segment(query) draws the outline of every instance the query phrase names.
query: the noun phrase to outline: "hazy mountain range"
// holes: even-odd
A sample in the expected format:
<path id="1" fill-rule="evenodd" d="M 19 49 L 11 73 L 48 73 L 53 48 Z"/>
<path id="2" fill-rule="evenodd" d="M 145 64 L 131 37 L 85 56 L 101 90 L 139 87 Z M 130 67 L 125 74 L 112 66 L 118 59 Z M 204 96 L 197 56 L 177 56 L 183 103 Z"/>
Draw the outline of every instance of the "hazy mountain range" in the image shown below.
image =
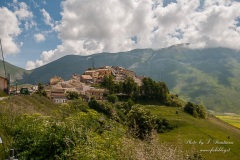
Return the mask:
<path id="1" fill-rule="evenodd" d="M 187 101 L 191 101 L 204 104 L 209 110 L 213 110 L 217 112 L 233 112 L 240 113 L 240 87 L 239 83 L 240 75 L 240 51 L 224 48 L 191 49 L 186 48 L 182 45 L 179 45 L 157 50 L 147 49 L 138 49 L 127 52 L 113 53 L 101 53 L 87 56 L 69 55 L 43 66 L 30 71 L 26 71 L 17 67 L 14 72 L 7 67 L 7 69 L 11 74 L 19 79 L 23 83 L 37 84 L 39 82 L 48 83 L 50 78 L 54 76 L 59 76 L 66 80 L 70 78 L 73 73 L 82 74 L 87 69 L 91 67 L 99 67 L 107 65 L 114 66 L 120 66 L 135 71 L 139 75 L 149 76 L 155 80 L 166 82 L 172 93 L 177 94 Z M 18 77 L 14 75 L 18 73 Z"/>

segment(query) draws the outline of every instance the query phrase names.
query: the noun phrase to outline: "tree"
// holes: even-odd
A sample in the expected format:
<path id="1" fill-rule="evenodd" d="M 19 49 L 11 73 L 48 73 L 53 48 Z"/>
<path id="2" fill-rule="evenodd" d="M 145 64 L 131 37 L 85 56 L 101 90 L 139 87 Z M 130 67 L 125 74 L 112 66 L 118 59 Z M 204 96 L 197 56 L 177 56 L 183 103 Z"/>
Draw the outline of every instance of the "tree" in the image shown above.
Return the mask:
<path id="1" fill-rule="evenodd" d="M 114 103 L 118 102 L 118 97 L 114 94 L 109 95 L 107 96 L 107 100 L 112 103 Z"/>
<path id="2" fill-rule="evenodd" d="M 141 96 L 146 99 L 159 101 L 160 102 L 163 104 L 165 104 L 167 99 L 167 95 L 169 94 L 169 91 L 166 84 L 163 82 L 157 82 L 148 77 L 145 77 L 142 81 L 141 92 Z"/>
<path id="3" fill-rule="evenodd" d="M 168 88 L 165 82 L 158 82 L 159 90 L 160 90 L 159 93 L 160 93 L 157 98 L 164 103 L 166 102 L 167 96 L 169 93 L 170 93 Z"/>
<path id="4" fill-rule="evenodd" d="M 66 96 L 68 100 L 79 99 L 79 96 L 77 92 L 71 91 L 67 91 L 66 94 Z"/>
<path id="5" fill-rule="evenodd" d="M 44 89 L 44 85 L 42 83 L 38 83 L 38 89 L 36 93 L 40 95 L 41 96 L 45 96 L 46 98 L 47 94 L 46 91 Z"/>
<path id="6" fill-rule="evenodd" d="M 152 84 L 153 83 L 152 79 L 151 79 L 147 77 L 145 77 L 145 79 L 144 77 L 142 81 L 141 92 L 142 96 L 147 99 L 151 99 L 152 95 L 152 87 L 153 89 Z"/>
<path id="7" fill-rule="evenodd" d="M 184 111 L 192 115 L 193 115 L 193 112 L 195 107 L 193 103 L 189 102 L 188 101 L 185 107 L 184 106 Z"/>
<path id="8" fill-rule="evenodd" d="M 115 90 L 113 91 L 116 93 L 123 93 L 123 82 L 117 82 L 119 83 L 115 83 L 114 86 Z"/>
<path id="9" fill-rule="evenodd" d="M 206 117 L 206 110 L 204 106 L 200 105 L 199 108 L 198 113 L 200 118 L 205 119 Z"/>
<path id="10" fill-rule="evenodd" d="M 206 117 L 206 112 L 205 107 L 204 107 L 201 105 L 197 105 L 190 102 L 187 102 L 186 106 L 184 107 L 184 111 L 190 114 L 191 115 L 192 115 L 197 118 L 200 118 L 205 119 Z"/>
<path id="11" fill-rule="evenodd" d="M 130 97 L 132 97 L 134 95 L 138 95 L 139 87 L 138 89 L 137 83 L 132 79 L 134 78 L 128 77 L 127 77 L 123 83 L 123 92 L 126 94 Z"/>
<path id="12" fill-rule="evenodd" d="M 103 79 L 102 85 L 108 89 L 110 93 L 114 93 L 115 92 L 115 88 L 114 77 L 111 75 L 107 76 L 105 75 Z"/>

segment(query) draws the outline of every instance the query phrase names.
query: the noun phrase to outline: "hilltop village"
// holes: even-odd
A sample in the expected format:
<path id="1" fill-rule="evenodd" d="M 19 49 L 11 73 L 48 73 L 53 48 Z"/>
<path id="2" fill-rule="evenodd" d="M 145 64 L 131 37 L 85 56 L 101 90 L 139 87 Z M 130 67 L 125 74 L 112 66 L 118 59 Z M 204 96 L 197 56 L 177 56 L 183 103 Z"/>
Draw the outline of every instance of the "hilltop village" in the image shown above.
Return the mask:
<path id="1" fill-rule="evenodd" d="M 74 74 L 69 80 L 65 80 L 60 77 L 56 76 L 52 77 L 47 85 L 44 85 L 40 83 L 37 85 L 22 85 L 10 86 L 10 94 L 12 95 L 37 93 L 41 95 L 45 96 L 57 103 L 61 104 L 66 103 L 70 100 L 81 97 L 82 100 L 89 102 L 93 96 L 97 100 L 107 100 L 108 96 L 116 96 L 123 99 L 131 99 L 149 101 L 154 101 L 161 104 L 168 106 L 184 106 L 183 102 L 179 100 L 178 95 L 170 94 L 169 90 L 164 82 L 157 82 L 148 77 L 141 76 L 137 76 L 135 72 L 129 70 L 122 67 L 114 66 L 104 66 L 99 68 L 90 68 L 83 72 L 83 74 Z"/>
<path id="2" fill-rule="evenodd" d="M 47 96 L 51 98 L 54 102 L 59 103 L 66 103 L 67 101 L 66 93 L 69 92 L 75 92 L 79 94 L 84 100 L 88 101 L 91 97 L 95 97 L 98 100 L 102 100 L 104 99 L 104 95 L 108 94 L 109 90 L 101 88 L 98 84 L 102 83 L 104 79 L 105 76 L 109 76 L 112 75 L 114 81 L 117 82 L 122 82 L 128 77 L 132 78 L 137 85 L 141 87 L 141 81 L 143 78 L 136 75 L 136 73 L 130 70 L 128 70 L 122 67 L 112 66 L 105 66 L 103 67 L 98 68 L 94 69 L 91 69 L 91 68 L 87 70 L 81 75 L 74 74 L 70 80 L 65 81 L 61 78 L 56 76 L 51 78 L 50 81 L 49 86 L 45 87 L 46 88 Z"/>

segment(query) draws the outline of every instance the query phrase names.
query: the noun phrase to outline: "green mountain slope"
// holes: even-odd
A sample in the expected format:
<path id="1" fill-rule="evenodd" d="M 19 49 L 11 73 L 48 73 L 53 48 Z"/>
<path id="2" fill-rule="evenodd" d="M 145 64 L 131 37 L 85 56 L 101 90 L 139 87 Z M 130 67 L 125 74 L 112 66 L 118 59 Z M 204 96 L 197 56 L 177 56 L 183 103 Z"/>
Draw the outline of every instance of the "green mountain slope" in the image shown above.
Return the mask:
<path id="1" fill-rule="evenodd" d="M 87 56 L 80 56 L 72 55 L 66 56 L 44 66 L 34 69 L 31 74 L 24 77 L 22 81 L 24 83 L 31 83 L 36 84 L 39 82 L 48 83 L 50 78 L 54 76 L 59 76 L 66 80 L 70 78 L 73 73 L 81 74 L 88 68 L 93 66 L 98 67 L 107 65 L 114 66 L 121 66 L 134 71 L 139 75 L 149 76 L 155 80 L 166 82 L 172 92 L 179 95 L 182 98 L 187 101 L 192 101 L 198 103 L 203 103 L 210 110 L 218 112 L 233 112 L 240 113 L 240 93 L 239 95 L 240 87 L 238 84 L 240 77 L 240 51 L 224 48 L 192 49 L 185 48 L 181 46 L 174 46 L 158 50 L 146 49 L 138 49 L 127 52 L 115 53 L 103 53 Z"/>
<path id="2" fill-rule="evenodd" d="M 31 72 L 29 71 L 28 71 L 19 67 L 13 65 L 7 62 L 5 62 L 6 72 L 7 73 L 9 73 L 11 77 L 11 82 L 14 82 L 15 80 L 19 80 L 23 78 L 23 77 L 28 75 Z M 5 76 L 5 74 L 3 62 L 4 61 L 0 60 L 0 76 Z"/>

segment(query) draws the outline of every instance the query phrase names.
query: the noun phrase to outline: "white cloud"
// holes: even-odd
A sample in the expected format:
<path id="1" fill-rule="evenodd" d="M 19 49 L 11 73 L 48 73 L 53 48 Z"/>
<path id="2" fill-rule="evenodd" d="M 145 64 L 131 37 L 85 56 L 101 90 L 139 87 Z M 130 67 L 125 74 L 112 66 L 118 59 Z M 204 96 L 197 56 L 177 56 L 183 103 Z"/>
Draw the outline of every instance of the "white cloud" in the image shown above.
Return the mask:
<path id="1" fill-rule="evenodd" d="M 4 52 L 6 55 L 13 54 L 20 52 L 20 47 L 21 47 L 23 43 L 19 41 L 19 45 L 16 41 L 16 38 L 21 34 L 22 30 L 20 27 L 22 22 L 24 23 L 25 29 L 27 29 L 32 27 L 37 24 L 36 23 L 32 21 L 33 14 L 32 13 L 24 2 L 20 2 L 20 4 L 17 0 L 13 0 L 13 3 L 9 5 L 13 7 L 13 11 L 12 11 L 5 7 L 1 7 L 0 10 L 0 37 L 2 41 Z"/>
<path id="2" fill-rule="evenodd" d="M 36 42 L 41 42 L 45 41 L 45 36 L 43 34 L 39 33 L 38 34 L 34 34 L 34 38 Z"/>
<path id="3" fill-rule="evenodd" d="M 19 46 L 15 41 L 15 38 L 21 33 L 21 29 L 19 27 L 19 22 L 15 14 L 6 8 L 4 7 L 2 8 L 0 8 L 0 39 L 1 37 L 4 52 L 6 55 L 11 54 L 15 54 L 19 52 L 20 51 Z"/>
<path id="4" fill-rule="evenodd" d="M 34 27 L 35 26 L 37 26 L 37 23 L 35 21 L 31 20 L 32 21 L 26 21 L 24 24 L 24 28 L 27 30 Z"/>
<path id="5" fill-rule="evenodd" d="M 31 70 L 35 68 L 39 67 L 43 65 L 43 62 L 40 60 L 36 60 L 35 62 L 33 61 L 27 61 L 26 68 L 27 70 Z"/>
<path id="6" fill-rule="evenodd" d="M 44 51 L 40 58 L 41 64 L 45 64 L 63 56 L 69 54 L 85 55 L 104 51 L 113 52 L 126 51 L 137 48 L 161 48 L 176 44 L 189 42 L 191 47 L 214 47 L 219 46 L 240 49 L 240 45 L 236 45 L 240 40 L 240 28 L 236 24 L 236 18 L 240 16 L 240 3 L 232 0 L 211 1 L 191 0 L 178 0 L 174 3 L 163 6 L 163 2 L 158 0 L 86 0 L 81 1 L 75 0 L 67 0 L 62 2 L 62 20 L 54 28 L 59 34 L 62 44 L 55 49 L 50 51 Z M 43 8 L 42 12 L 45 18 L 45 23 L 53 27 L 52 19 Z M 134 40 L 130 39 L 134 36 Z"/>
<path id="7" fill-rule="evenodd" d="M 42 14 L 44 19 L 43 19 L 46 25 L 48 25 L 52 27 L 53 29 L 54 25 L 53 20 L 52 19 L 48 12 L 47 12 L 44 8 L 40 10 Z"/>
<path id="8" fill-rule="evenodd" d="M 33 14 L 30 10 L 27 4 L 23 2 L 18 2 L 17 0 L 13 0 L 13 4 L 10 4 L 13 6 L 14 10 L 14 12 L 17 16 L 19 20 L 27 20 L 32 19 L 33 15 Z"/>

